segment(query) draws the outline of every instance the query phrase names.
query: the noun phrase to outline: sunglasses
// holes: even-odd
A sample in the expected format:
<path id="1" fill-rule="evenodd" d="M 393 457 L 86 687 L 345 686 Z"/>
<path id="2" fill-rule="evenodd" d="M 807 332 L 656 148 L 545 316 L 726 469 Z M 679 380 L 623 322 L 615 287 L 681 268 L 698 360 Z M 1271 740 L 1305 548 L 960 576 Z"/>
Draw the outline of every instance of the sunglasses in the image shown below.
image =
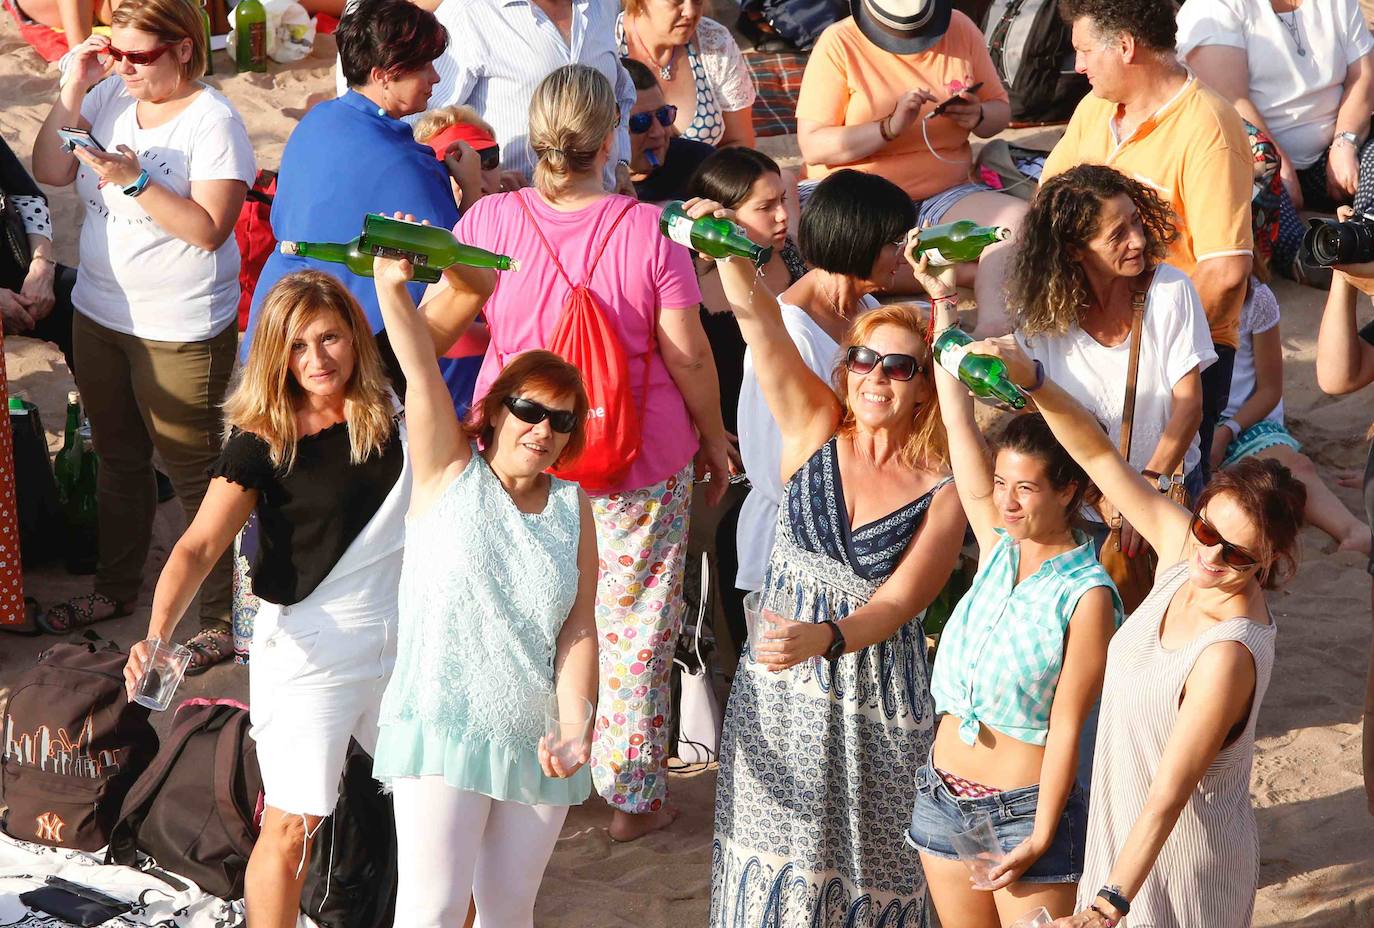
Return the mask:
<path id="1" fill-rule="evenodd" d="M 480 166 L 481 170 L 487 171 L 494 170 L 500 167 L 501 158 L 499 144 L 495 144 L 490 147 L 482 149 L 476 152 L 479 157 Z"/>
<path id="2" fill-rule="evenodd" d="M 149 65 L 155 62 L 167 51 L 175 47 L 182 40 L 178 40 L 157 46 L 151 49 L 139 51 L 124 51 L 110 45 L 105 48 L 103 53 L 109 55 L 117 61 L 122 61 L 126 59 L 133 65 Z"/>
<path id="3" fill-rule="evenodd" d="M 1202 545 L 1208 547 L 1220 545 L 1222 562 L 1231 567 L 1240 570 L 1255 566 L 1259 563 L 1259 559 L 1244 549 L 1225 540 L 1221 534 L 1198 513 L 1192 517 L 1191 530 L 1193 537 Z"/>
<path id="4" fill-rule="evenodd" d="M 577 417 L 572 411 L 551 409 L 537 402 L 516 396 L 507 396 L 503 401 L 504 406 L 520 421 L 533 425 L 548 419 L 551 428 L 556 432 L 566 434 L 573 432 L 577 424 Z"/>
<path id="5" fill-rule="evenodd" d="M 926 366 L 910 355 L 897 353 L 881 355 L 869 348 L 862 346 L 851 346 L 846 353 L 846 366 L 849 372 L 861 375 L 867 374 L 880 365 L 885 375 L 895 381 L 910 381 L 915 375 L 924 371 Z"/>
<path id="6" fill-rule="evenodd" d="M 631 134 L 643 134 L 649 131 L 653 120 L 657 119 L 658 123 L 665 128 L 673 126 L 679 109 L 673 105 L 664 105 L 652 111 L 646 111 L 631 115 L 628 120 L 628 129 Z"/>

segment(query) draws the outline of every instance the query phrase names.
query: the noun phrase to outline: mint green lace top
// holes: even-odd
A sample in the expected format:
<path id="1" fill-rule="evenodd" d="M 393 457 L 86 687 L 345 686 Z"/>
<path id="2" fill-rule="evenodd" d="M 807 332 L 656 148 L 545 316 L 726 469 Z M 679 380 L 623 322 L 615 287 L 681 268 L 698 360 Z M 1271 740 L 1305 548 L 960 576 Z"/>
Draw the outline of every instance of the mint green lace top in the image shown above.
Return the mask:
<path id="1" fill-rule="evenodd" d="M 538 515 L 521 512 L 474 445 L 472 460 L 425 514 L 409 519 L 399 592 L 398 658 L 382 702 L 381 729 L 373 772 L 385 784 L 398 777 L 442 775 L 450 785 L 505 800 L 536 804 L 577 804 L 590 794 L 590 775 L 585 766 L 569 779 L 544 777 L 538 762 L 537 746 L 544 729 L 544 706 L 551 691 L 557 638 L 578 591 L 579 493 L 577 485 L 553 477 L 547 505 Z"/>

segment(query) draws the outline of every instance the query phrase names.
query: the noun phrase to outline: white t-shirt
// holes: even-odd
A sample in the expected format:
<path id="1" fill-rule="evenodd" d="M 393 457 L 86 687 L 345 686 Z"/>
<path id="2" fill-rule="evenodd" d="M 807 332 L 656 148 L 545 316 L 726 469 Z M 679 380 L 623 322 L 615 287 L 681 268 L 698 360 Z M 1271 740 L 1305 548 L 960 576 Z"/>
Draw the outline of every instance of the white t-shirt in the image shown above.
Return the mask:
<path id="1" fill-rule="evenodd" d="M 1177 382 L 1194 369 L 1204 369 L 1217 359 L 1198 294 L 1186 274 L 1166 263 L 1158 266 L 1149 292 L 1143 322 L 1130 462 L 1138 470 L 1146 468 L 1172 413 L 1172 391 Z M 1131 341 L 1129 337 L 1113 348 L 1104 346 L 1076 326 L 1063 335 L 1038 334 L 1027 339 L 1019 330 L 1014 337 L 1028 354 L 1042 363 L 1046 376 L 1068 392 L 1107 427 L 1113 446 L 1119 446 Z M 1200 462 L 1199 440 L 1195 434 L 1185 455 L 1184 472 L 1191 472 Z"/>
<path id="2" fill-rule="evenodd" d="M 1222 419 L 1232 417 L 1250 396 L 1255 387 L 1255 372 L 1253 342 L 1253 335 L 1267 331 L 1278 325 L 1280 318 L 1279 304 L 1272 290 L 1266 285 L 1253 280 L 1252 292 L 1244 304 L 1240 318 L 1239 345 L 1235 357 L 1229 399 Z M 1263 418 L 1283 425 L 1283 402 L 1281 398 L 1273 410 Z"/>
<path id="3" fill-rule="evenodd" d="M 784 493 L 781 471 L 782 438 L 780 430 L 767 404 L 752 365 L 752 351 L 745 350 L 743 376 L 737 410 L 737 425 L 742 459 L 751 484 L 751 490 L 741 506 L 737 527 L 738 570 L 735 583 L 737 588 L 752 591 L 760 589 L 773 545 L 777 519 Z M 839 359 L 840 345 L 800 307 L 780 301 L 783 322 L 807 367 L 829 384 Z M 871 309 L 879 304 L 872 296 L 865 296 L 862 301 L 863 309 Z"/>
<path id="4" fill-rule="evenodd" d="M 1247 51 L 1250 99 L 1264 119 L 1278 145 L 1298 167 L 1308 167 L 1318 160 L 1331 143 L 1348 66 L 1374 49 L 1374 39 L 1363 17 L 1357 0 L 1305 0 L 1294 13 L 1276 14 L 1267 0 L 1187 0 L 1178 14 L 1177 46 L 1180 57 L 1202 46 L 1229 46 Z M 1299 54 L 1299 41 L 1306 54 Z"/>
<path id="5" fill-rule="evenodd" d="M 137 199 L 125 196 L 116 184 L 98 188 L 98 177 L 83 165 L 77 172 L 76 190 L 86 209 L 80 240 L 80 264 L 73 296 L 74 308 L 104 327 L 149 340 L 179 342 L 206 341 L 235 320 L 239 298 L 240 253 L 233 234 L 212 253 L 168 234 L 150 218 Z M 190 195 L 192 181 L 238 180 L 251 185 L 256 175 L 254 154 L 245 125 L 229 101 L 217 91 L 206 86 L 179 115 L 164 125 L 145 130 L 137 125 L 135 100 L 129 95 L 122 80 L 112 77 L 93 88 L 82 103 L 82 116 L 91 123 L 91 134 L 110 151 L 122 144 L 136 151 L 151 180 L 184 197 Z"/>

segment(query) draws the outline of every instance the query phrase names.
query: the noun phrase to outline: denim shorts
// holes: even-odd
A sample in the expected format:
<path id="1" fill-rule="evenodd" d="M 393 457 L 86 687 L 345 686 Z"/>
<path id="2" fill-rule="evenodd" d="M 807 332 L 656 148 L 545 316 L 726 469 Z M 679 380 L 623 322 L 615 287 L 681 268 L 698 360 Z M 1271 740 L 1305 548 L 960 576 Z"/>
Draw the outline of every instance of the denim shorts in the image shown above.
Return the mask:
<path id="1" fill-rule="evenodd" d="M 1009 852 L 1032 835 L 1038 802 L 1039 785 L 1008 790 L 986 798 L 959 798 L 952 793 L 932 766 L 928 762 L 916 774 L 916 797 L 907 842 L 922 852 L 944 859 L 959 859 L 952 843 L 952 834 L 971 829 L 975 815 L 985 812 L 989 815 L 1003 851 Z M 1087 829 L 1087 802 L 1081 789 L 1074 785 L 1050 847 L 1020 878 L 1023 883 L 1078 883 L 1082 875 Z"/>

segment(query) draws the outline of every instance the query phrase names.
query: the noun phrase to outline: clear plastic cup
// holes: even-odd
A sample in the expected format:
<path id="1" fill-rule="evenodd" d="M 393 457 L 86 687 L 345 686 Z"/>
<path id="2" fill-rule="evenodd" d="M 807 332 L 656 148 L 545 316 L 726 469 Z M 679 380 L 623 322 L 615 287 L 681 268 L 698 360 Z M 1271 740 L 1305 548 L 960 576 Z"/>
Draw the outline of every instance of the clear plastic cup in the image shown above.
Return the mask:
<path id="1" fill-rule="evenodd" d="M 1007 928 L 1045 928 L 1051 924 L 1053 920 L 1047 909 L 1042 906 L 1024 914 Z"/>
<path id="2" fill-rule="evenodd" d="M 168 708 L 189 664 L 192 654 L 188 648 L 176 643 L 164 642 L 159 639 L 150 639 L 146 642 L 149 648 L 149 657 L 135 691 L 134 702 L 155 711 L 162 711 Z"/>
<path id="3" fill-rule="evenodd" d="M 981 813 L 973 817 L 973 826 L 967 830 L 952 835 L 952 844 L 961 861 L 969 868 L 974 878 L 973 887 L 979 889 L 988 889 L 991 883 L 989 872 L 1001 862 L 1005 855 L 998 840 L 990 816 L 986 813 Z"/>
<path id="4" fill-rule="evenodd" d="M 545 711 L 545 746 L 565 770 L 584 762 L 589 755 L 594 707 L 585 697 L 565 694 L 560 696 L 556 691 L 549 696 Z"/>
<path id="5" fill-rule="evenodd" d="M 763 607 L 763 593 L 759 591 L 753 591 L 746 595 L 743 602 L 747 628 L 750 653 L 757 657 L 758 649 L 768 631 L 772 629 L 774 624 L 775 613 Z"/>

